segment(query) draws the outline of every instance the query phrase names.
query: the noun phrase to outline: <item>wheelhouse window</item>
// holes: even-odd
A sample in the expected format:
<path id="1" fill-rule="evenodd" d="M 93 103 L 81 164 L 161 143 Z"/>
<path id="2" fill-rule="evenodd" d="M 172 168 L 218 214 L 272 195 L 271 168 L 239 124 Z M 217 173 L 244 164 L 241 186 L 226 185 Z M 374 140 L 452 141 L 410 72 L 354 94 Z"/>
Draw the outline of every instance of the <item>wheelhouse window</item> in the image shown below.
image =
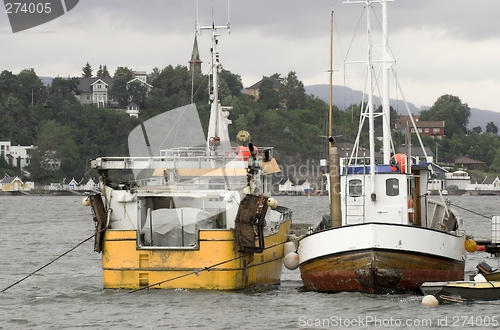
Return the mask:
<path id="1" fill-rule="evenodd" d="M 358 197 L 362 196 L 362 181 L 359 179 L 353 179 L 349 180 L 349 196 L 352 197 Z"/>
<path id="2" fill-rule="evenodd" d="M 386 195 L 389 196 L 398 196 L 399 194 L 399 180 L 395 178 L 391 178 L 386 180 Z"/>

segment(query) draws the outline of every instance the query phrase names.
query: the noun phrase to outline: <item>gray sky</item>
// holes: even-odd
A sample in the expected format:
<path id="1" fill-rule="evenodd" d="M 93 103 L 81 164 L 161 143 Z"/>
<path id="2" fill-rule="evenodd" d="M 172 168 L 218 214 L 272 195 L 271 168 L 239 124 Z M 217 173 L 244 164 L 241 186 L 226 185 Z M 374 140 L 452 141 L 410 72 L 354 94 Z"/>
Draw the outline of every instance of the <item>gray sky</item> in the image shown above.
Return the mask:
<path id="1" fill-rule="evenodd" d="M 5 12 L 0 13 L 1 62 L 0 70 L 9 70 L 16 74 L 24 68 L 34 68 L 38 76 L 81 76 L 82 68 L 88 61 L 96 72 L 100 64 L 106 64 L 111 74 L 119 66 L 150 72 L 155 67 L 162 68 L 168 65 L 188 65 L 193 45 L 196 14 L 196 0 L 80 0 L 79 4 L 65 15 L 45 24 L 13 35 Z M 496 98 L 500 90 L 500 20 L 498 16 L 500 0 L 396 0 L 388 4 L 390 45 L 396 59 L 398 78 L 406 100 L 420 106 L 431 106 L 442 94 L 454 94 L 472 108 L 500 111 Z M 223 67 L 241 76 L 246 88 L 266 76 L 278 73 L 285 77 L 292 70 L 305 85 L 328 84 L 330 12 L 335 10 L 335 84 L 344 85 L 363 91 L 364 71 L 349 69 L 344 76 L 342 60 L 354 39 L 348 59 L 365 59 L 366 40 L 362 4 L 344 4 L 342 0 L 232 0 L 230 6 L 231 35 L 221 30 L 219 50 Z M 217 26 L 227 23 L 227 0 L 199 0 L 199 21 L 202 26 L 210 25 L 213 20 Z M 209 52 L 211 36 L 207 30 L 198 39 L 203 71 L 207 72 L 210 63 Z M 376 16 L 371 16 L 374 30 L 381 18 L 380 5 L 376 5 Z M 381 39 L 374 32 L 374 43 L 379 44 Z M 360 20 L 357 36 L 353 34 Z"/>

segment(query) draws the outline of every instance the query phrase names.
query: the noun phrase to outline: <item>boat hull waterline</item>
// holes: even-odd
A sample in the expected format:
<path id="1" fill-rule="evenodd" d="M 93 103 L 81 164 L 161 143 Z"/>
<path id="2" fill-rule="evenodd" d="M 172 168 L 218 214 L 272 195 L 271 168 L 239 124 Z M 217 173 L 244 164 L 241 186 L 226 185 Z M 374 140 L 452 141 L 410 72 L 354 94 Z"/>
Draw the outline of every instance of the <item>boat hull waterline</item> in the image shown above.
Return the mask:
<path id="1" fill-rule="evenodd" d="M 313 234 L 304 238 L 299 247 L 299 255 L 301 259 L 300 270 L 305 289 L 321 292 L 333 293 L 347 291 L 381 294 L 388 293 L 397 293 L 420 292 L 420 285 L 427 281 L 463 280 L 465 259 L 462 254 L 457 254 L 451 259 L 445 245 L 460 251 L 459 245 L 463 245 L 463 238 L 455 236 L 435 230 L 409 226 L 381 224 L 364 224 L 335 228 Z M 418 237 L 432 238 L 428 241 L 421 241 Z M 345 237 L 358 237 L 347 241 Z M 446 245 L 439 243 L 433 245 L 433 242 L 446 242 Z M 322 244 L 329 240 L 330 244 Z M 399 235 L 395 236 L 396 231 Z"/>

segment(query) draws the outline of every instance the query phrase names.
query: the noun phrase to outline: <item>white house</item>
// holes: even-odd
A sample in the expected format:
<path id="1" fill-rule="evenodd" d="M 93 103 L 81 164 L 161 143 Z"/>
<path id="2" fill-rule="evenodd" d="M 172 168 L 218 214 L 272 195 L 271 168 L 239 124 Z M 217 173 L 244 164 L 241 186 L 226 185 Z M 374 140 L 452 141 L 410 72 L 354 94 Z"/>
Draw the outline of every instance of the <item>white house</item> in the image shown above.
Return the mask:
<path id="1" fill-rule="evenodd" d="M 281 180 L 280 180 L 278 184 L 279 186 L 279 192 L 281 193 L 285 193 L 293 191 L 292 185 L 293 187 L 293 183 L 289 178 L 285 178 Z"/>
<path id="2" fill-rule="evenodd" d="M 97 190 L 99 189 L 99 185 L 97 181 L 93 178 L 90 178 L 85 184 L 81 185 L 80 186 L 80 190 L 89 190 L 87 191 Z"/>
<path id="3" fill-rule="evenodd" d="M 307 192 L 311 190 L 311 185 L 308 180 L 300 180 L 296 183 L 294 183 L 288 178 L 284 178 L 278 183 L 279 187 L 279 192 L 283 194 L 300 194 L 304 192 Z"/>
<path id="4" fill-rule="evenodd" d="M 127 106 L 125 111 L 131 116 L 134 117 L 138 118 L 140 111 L 139 106 L 133 102 L 128 105 Z"/>
<path id="5" fill-rule="evenodd" d="M 490 186 L 490 187 L 500 189 L 500 179 L 498 176 L 492 177 L 494 176 L 488 176 L 483 180 L 482 184 Z"/>
<path id="6" fill-rule="evenodd" d="M 33 145 L 29 146 L 12 146 L 10 141 L 0 141 L 0 153 L 4 158 L 9 165 L 15 167 L 22 169 L 30 164 L 31 154 L 30 156 L 31 151 L 36 148 Z"/>
<path id="7" fill-rule="evenodd" d="M 486 194 L 489 192 L 493 193 L 497 193 L 500 192 L 500 179 L 498 176 L 492 177 L 494 176 L 489 176 L 484 179 L 482 183 L 478 184 L 471 184 L 467 185 L 466 190 L 468 191 Z"/>
<path id="8" fill-rule="evenodd" d="M 73 178 L 70 180 L 65 179 L 64 181 L 64 185 L 65 189 L 70 190 L 77 190 L 78 188 L 78 182 Z"/>
<path id="9" fill-rule="evenodd" d="M 127 84 L 127 89 L 129 88 L 131 83 L 137 82 L 142 86 L 146 88 L 146 93 L 149 93 L 153 87 L 151 84 L 147 83 L 147 75 L 145 71 L 133 71 L 132 74 L 132 80 L 128 81 Z"/>
<path id="10" fill-rule="evenodd" d="M 308 180 L 300 180 L 295 184 L 293 186 L 293 191 L 297 193 L 310 192 L 311 190 L 311 185 Z"/>
<path id="11" fill-rule="evenodd" d="M 118 104 L 109 94 L 113 86 L 114 78 L 101 78 L 97 77 L 87 78 L 79 78 L 79 84 L 77 88 L 80 91 L 79 100 L 81 104 L 85 104 L 92 105 L 96 107 L 108 107 L 110 104 L 114 105 Z"/>
<path id="12" fill-rule="evenodd" d="M 89 78 L 84 77 L 79 79 L 79 84 L 77 88 L 80 93 L 78 97 L 81 104 L 92 105 L 99 108 L 107 108 L 111 106 L 116 108 L 118 106 L 118 102 L 114 100 L 110 93 L 113 88 L 114 82 L 114 78 L 93 77 Z M 142 86 L 146 88 L 146 95 L 150 92 L 153 87 L 151 84 L 147 83 L 147 75 L 145 71 L 132 71 L 132 79 L 126 83 L 126 88 L 129 89 L 130 85 L 134 83 L 138 83 Z M 125 110 L 129 115 L 138 117 L 140 108 L 134 104 L 128 106 Z M 119 109 L 118 110 L 123 111 L 123 109 Z"/>

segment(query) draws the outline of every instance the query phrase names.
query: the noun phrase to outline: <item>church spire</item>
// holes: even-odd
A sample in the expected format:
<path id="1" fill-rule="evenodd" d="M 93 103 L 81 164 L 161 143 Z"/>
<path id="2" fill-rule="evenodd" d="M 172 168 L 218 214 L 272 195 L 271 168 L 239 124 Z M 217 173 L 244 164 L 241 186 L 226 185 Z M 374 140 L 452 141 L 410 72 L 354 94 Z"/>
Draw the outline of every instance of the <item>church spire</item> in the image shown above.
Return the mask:
<path id="1" fill-rule="evenodd" d="M 195 36 L 192 54 L 191 58 L 189 62 L 190 66 L 190 71 L 194 71 L 193 70 L 201 72 L 201 66 L 202 60 L 201 62 L 198 48 L 197 37 L 195 33 Z"/>

